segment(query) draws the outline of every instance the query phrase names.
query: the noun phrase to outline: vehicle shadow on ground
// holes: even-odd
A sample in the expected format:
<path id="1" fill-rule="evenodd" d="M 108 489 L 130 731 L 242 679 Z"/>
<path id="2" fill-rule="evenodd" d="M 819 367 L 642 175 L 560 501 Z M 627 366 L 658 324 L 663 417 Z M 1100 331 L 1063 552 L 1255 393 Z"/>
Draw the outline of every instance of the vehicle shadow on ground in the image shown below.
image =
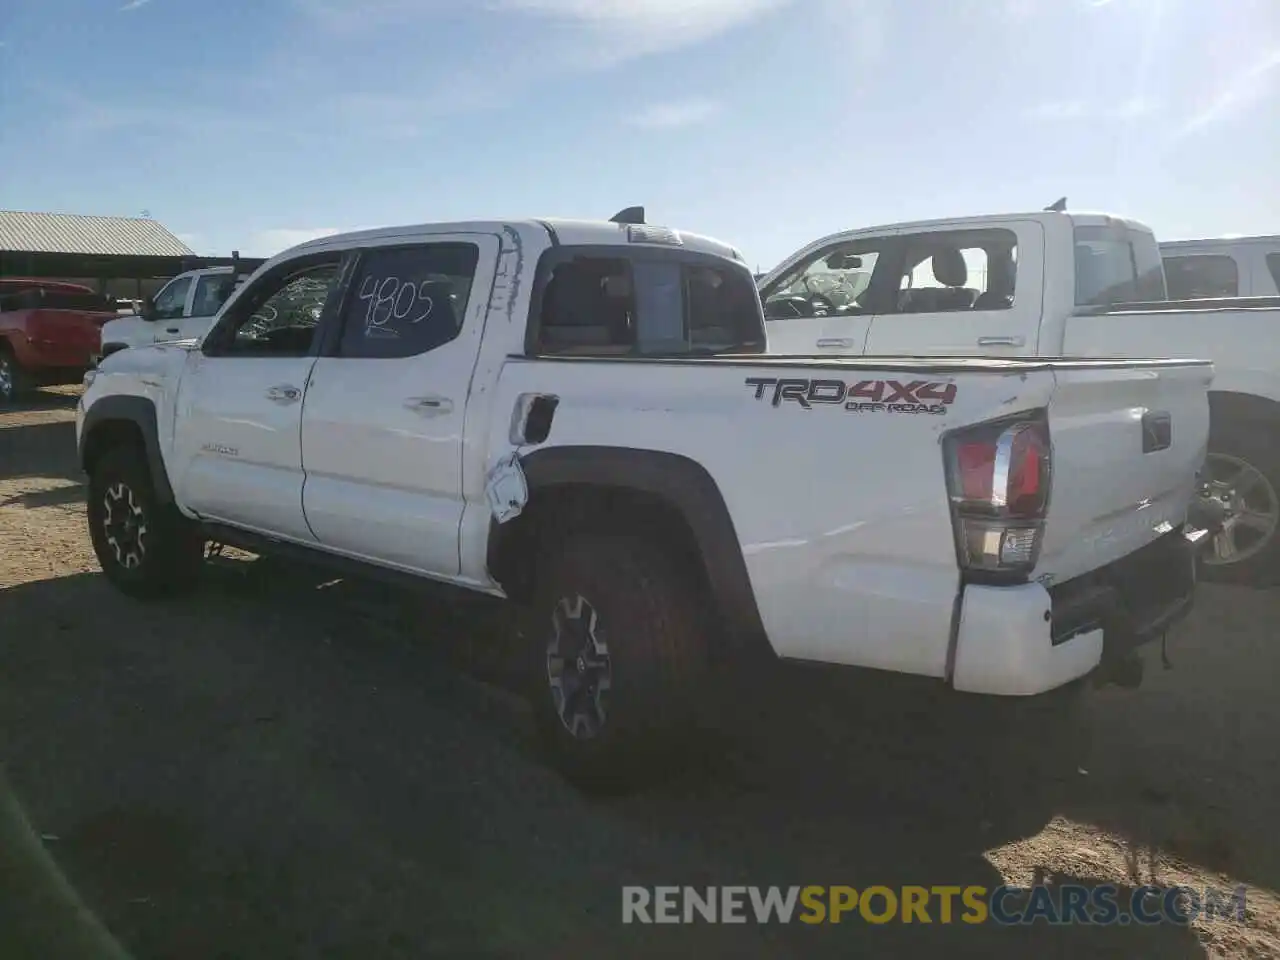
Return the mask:
<path id="1" fill-rule="evenodd" d="M 454 666 L 483 661 L 484 636 L 501 621 L 488 607 L 460 608 L 375 585 L 341 582 L 278 563 L 213 563 L 205 588 L 192 598 L 144 606 L 117 596 L 97 575 L 78 575 L 0 591 L 0 646 L 0 748 L 29 813 L 86 899 L 138 957 L 538 957 L 555 955 L 735 957 L 912 956 L 927 948 L 948 956 L 1204 956 L 1192 931 L 1174 926 L 1056 928 L 953 924 L 871 924 L 851 916 L 838 925 L 625 926 L 621 922 L 621 885 L 999 885 L 1001 877 L 982 852 L 1036 829 L 1071 798 L 1066 784 L 1033 785 L 974 756 L 971 743 L 922 714 L 868 699 L 851 715 L 845 685 L 825 689 L 802 677 L 778 681 L 761 741 L 745 747 L 727 735 L 699 769 L 626 800 L 590 800 L 573 791 L 541 764 L 519 702 L 463 677 Z M 466 630 L 478 637 L 474 650 L 449 643 Z"/>
<path id="2" fill-rule="evenodd" d="M 0 480 L 28 477 L 42 477 L 83 481 L 77 460 L 74 423 L 68 420 L 40 420 L 14 425 L 0 424 Z"/>

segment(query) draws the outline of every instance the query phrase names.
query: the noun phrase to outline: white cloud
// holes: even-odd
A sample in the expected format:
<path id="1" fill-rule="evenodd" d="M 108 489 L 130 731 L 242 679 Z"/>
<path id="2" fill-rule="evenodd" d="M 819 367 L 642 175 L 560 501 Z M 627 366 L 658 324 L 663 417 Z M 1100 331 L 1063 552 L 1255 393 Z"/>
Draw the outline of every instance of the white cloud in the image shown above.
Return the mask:
<path id="1" fill-rule="evenodd" d="M 1213 124 L 1239 114 L 1265 96 L 1274 80 L 1280 63 L 1280 47 L 1273 50 L 1238 73 L 1222 87 L 1218 89 L 1206 103 L 1184 123 L 1179 132 L 1179 136 L 1186 136 Z"/>
<path id="2" fill-rule="evenodd" d="M 635 126 L 647 129 L 669 129 L 686 127 L 702 123 L 714 117 L 720 110 L 720 104 L 715 101 L 707 99 L 690 99 L 650 105 L 631 118 L 629 122 Z"/>
<path id="3" fill-rule="evenodd" d="M 149 3 L 151 0 L 129 0 L 119 8 L 121 12 L 126 12 L 136 10 Z"/>

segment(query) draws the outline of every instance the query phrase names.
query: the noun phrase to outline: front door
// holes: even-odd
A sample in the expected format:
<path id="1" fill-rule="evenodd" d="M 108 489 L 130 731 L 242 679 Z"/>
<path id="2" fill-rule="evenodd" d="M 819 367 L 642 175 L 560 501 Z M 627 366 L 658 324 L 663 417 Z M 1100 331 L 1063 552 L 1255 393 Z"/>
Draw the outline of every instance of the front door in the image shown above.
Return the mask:
<path id="1" fill-rule="evenodd" d="M 889 241 L 885 236 L 861 240 L 852 240 L 822 250 L 815 256 L 801 262 L 761 291 L 764 304 L 769 354 L 813 356 L 861 354 L 876 311 L 876 289 L 872 282 Z"/>
<path id="2" fill-rule="evenodd" d="M 302 430 L 302 453 L 307 475 L 303 499 L 307 521 L 322 545 L 344 554 L 447 579 L 460 573 L 459 534 L 464 508 L 462 466 L 465 415 L 472 374 L 477 361 L 499 246 L 497 236 L 485 234 L 440 234 L 414 243 L 365 248 L 353 271 L 336 348 L 317 360 L 306 399 Z"/>
<path id="3" fill-rule="evenodd" d="M 341 253 L 315 254 L 287 262 L 258 280 L 224 311 L 219 323 L 190 364 L 181 383 L 177 409 L 182 423 L 175 444 L 178 499 L 204 518 L 304 542 L 315 542 L 301 509 L 303 484 L 301 438 L 302 410 L 317 346 L 317 333 L 327 300 L 337 287 L 342 263 Z"/>
<path id="4" fill-rule="evenodd" d="M 179 326 L 189 311 L 195 276 L 188 274 L 174 278 L 155 296 L 153 313 L 148 321 L 149 342 L 161 342 L 179 338 Z"/>
<path id="5" fill-rule="evenodd" d="M 895 295 L 878 311 L 867 336 L 865 353 L 874 356 L 1036 356 L 1042 301 L 1044 244 L 1042 227 L 1032 220 L 998 228 L 965 229 L 953 226 L 899 235 L 894 274 Z"/>

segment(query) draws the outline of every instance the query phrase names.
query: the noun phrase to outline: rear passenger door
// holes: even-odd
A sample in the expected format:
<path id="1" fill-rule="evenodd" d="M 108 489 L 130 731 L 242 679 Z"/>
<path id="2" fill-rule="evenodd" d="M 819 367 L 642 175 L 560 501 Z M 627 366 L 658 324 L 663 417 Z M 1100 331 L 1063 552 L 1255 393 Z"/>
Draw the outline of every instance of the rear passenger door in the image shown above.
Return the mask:
<path id="1" fill-rule="evenodd" d="M 321 545 L 338 553 L 421 574 L 453 579 L 460 573 L 459 534 L 464 509 L 462 455 L 469 388 L 478 357 L 499 247 L 496 234 L 434 234 L 415 242 L 363 248 L 348 287 L 334 343 L 325 346 L 312 371 L 302 416 L 302 457 L 306 474 L 302 500 L 307 521 Z"/>
<path id="2" fill-rule="evenodd" d="M 960 356 L 1032 356 L 1036 354 L 1043 299 L 1044 237 L 1041 225 L 1033 221 L 1019 221 L 998 227 L 967 229 L 952 226 L 901 234 L 897 254 L 895 293 L 875 316 L 866 340 L 866 355 Z"/>

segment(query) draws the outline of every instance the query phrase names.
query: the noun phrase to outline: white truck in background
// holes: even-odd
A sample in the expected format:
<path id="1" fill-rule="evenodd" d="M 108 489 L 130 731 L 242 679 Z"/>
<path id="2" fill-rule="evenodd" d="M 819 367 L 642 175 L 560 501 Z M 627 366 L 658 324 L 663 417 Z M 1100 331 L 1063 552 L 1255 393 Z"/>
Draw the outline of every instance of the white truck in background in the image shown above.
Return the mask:
<path id="1" fill-rule="evenodd" d="M 1167 281 L 1169 298 L 1173 300 L 1249 297 L 1280 297 L 1280 235 L 1268 236 L 1228 237 L 1160 242 L 1160 248 Z"/>
<path id="2" fill-rule="evenodd" d="M 175 276 L 153 296 L 144 301 L 138 313 L 111 320 L 103 326 L 99 353 L 94 359 L 96 364 L 104 357 L 126 348 L 170 340 L 202 337 L 209 329 L 217 312 L 235 290 L 262 261 L 256 260 L 251 262 L 189 270 Z"/>
<path id="3" fill-rule="evenodd" d="M 770 354 L 819 356 L 1024 357 L 1200 357 L 1214 361 L 1215 377 L 1210 397 L 1212 425 L 1202 491 L 1206 503 L 1223 521 L 1205 558 L 1206 578 L 1270 584 L 1280 576 L 1280 308 L 1280 301 L 1265 299 L 1168 301 L 1161 252 L 1151 231 L 1141 223 L 1109 215 L 1047 210 L 1028 213 L 904 223 L 843 232 L 820 239 L 789 257 L 760 281 Z"/>
<path id="4" fill-rule="evenodd" d="M 765 356 L 764 318 L 752 275 L 734 248 L 651 224 L 544 220 L 423 225 L 331 236 L 295 247 L 266 263 L 230 298 L 204 339 L 118 351 L 89 373 L 75 419 L 80 462 L 89 476 L 87 524 L 106 578 L 137 597 L 193 585 L 207 540 L 393 577 L 435 581 L 513 601 L 529 614 L 522 641 L 531 702 L 553 757 L 577 781 L 625 780 L 689 736 L 688 710 L 714 678 L 736 665 L 790 659 L 930 676 L 956 690 L 1024 703 L 1134 660 L 1134 646 L 1157 637 L 1189 608 L 1195 587 L 1194 545 L 1205 537 L 1186 522 L 1208 436 L 1210 364 L 1202 361 L 875 358 L 781 359 Z"/>

